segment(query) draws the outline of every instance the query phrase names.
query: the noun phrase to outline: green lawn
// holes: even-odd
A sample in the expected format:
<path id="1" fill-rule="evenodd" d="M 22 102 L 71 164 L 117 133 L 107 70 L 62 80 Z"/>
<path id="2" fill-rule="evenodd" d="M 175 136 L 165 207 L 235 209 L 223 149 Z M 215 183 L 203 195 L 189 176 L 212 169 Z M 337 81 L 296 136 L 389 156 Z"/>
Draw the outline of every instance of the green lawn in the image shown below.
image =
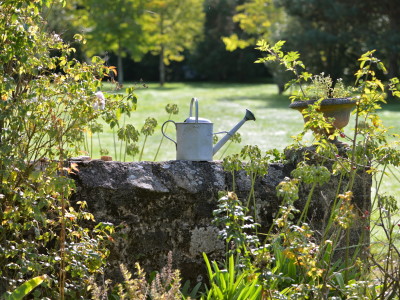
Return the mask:
<path id="1" fill-rule="evenodd" d="M 229 130 L 243 118 L 246 108 L 251 110 L 255 115 L 257 120 L 247 122 L 240 130 L 242 141 L 241 145 L 232 145 L 227 153 L 237 152 L 246 144 L 258 145 L 263 149 L 279 148 L 283 149 L 290 141 L 290 136 L 296 133 L 296 128 L 300 129 L 302 125 L 301 117 L 298 113 L 287 108 L 289 101 L 286 97 L 278 96 L 274 85 L 260 84 L 171 84 L 164 88 L 159 88 L 155 85 L 150 84 L 147 90 L 138 90 L 137 94 L 139 97 L 138 114 L 153 116 L 160 121 L 160 126 L 167 118 L 164 108 L 167 103 L 177 103 L 180 109 L 179 115 L 174 116 L 174 120 L 181 122 L 188 117 L 191 97 L 199 98 L 199 116 L 211 120 L 214 124 L 214 132 Z M 174 144 L 168 141 L 163 147 L 163 152 L 160 160 L 175 159 L 175 151 Z M 215 158 L 219 158 L 224 149 L 220 149 Z M 160 136 L 155 136 L 155 140 L 159 140 Z M 149 152 L 155 149 L 148 149 Z M 174 134 L 173 129 L 170 134 Z"/>
<path id="2" fill-rule="evenodd" d="M 199 83 L 191 84 L 173 83 L 160 88 L 158 84 L 148 84 L 148 88 L 138 88 L 136 93 L 138 97 L 138 104 L 137 111 L 133 113 L 129 122 L 139 130 L 147 117 L 153 117 L 157 119 L 159 124 L 154 135 L 148 139 L 142 160 L 153 160 L 159 142 L 161 138 L 161 124 L 167 120 L 168 115 L 165 110 L 165 106 L 169 103 L 178 105 L 180 111 L 178 115 L 173 115 L 172 119 L 179 122 L 183 121 L 188 117 L 191 97 L 199 98 L 199 117 L 210 119 L 214 124 L 214 131 L 218 132 L 230 129 L 244 117 L 245 109 L 250 109 L 255 115 L 257 120 L 247 122 L 241 129 L 242 141 L 240 145 L 232 144 L 226 154 L 239 151 L 245 144 L 256 144 L 265 150 L 273 148 L 282 149 L 291 142 L 291 135 L 298 133 L 302 125 L 302 120 L 300 114 L 287 108 L 289 101 L 287 97 L 277 95 L 275 86 L 270 84 L 219 84 Z M 157 160 L 168 160 L 175 159 L 175 146 L 172 142 L 165 140 Z M 113 142 L 111 130 L 107 133 L 102 135 L 102 147 L 109 149 L 112 157 Z M 173 126 L 169 126 L 169 135 L 174 136 Z M 215 159 L 219 159 L 224 147 L 216 154 Z M 96 151 L 92 157 L 99 156 Z"/>
<path id="3" fill-rule="evenodd" d="M 281 96 L 277 94 L 277 87 L 272 84 L 239 84 L 217 83 L 168 83 L 165 87 L 161 87 L 156 83 L 149 83 L 145 89 L 138 83 L 136 92 L 138 99 L 137 109 L 125 123 L 132 123 L 139 131 L 147 117 L 154 117 L 159 121 L 154 135 L 148 138 L 142 160 L 153 160 L 156 151 L 161 138 L 161 124 L 167 120 L 168 115 L 164 109 L 167 104 L 177 104 L 180 111 L 178 115 L 173 115 L 172 119 L 178 122 L 182 122 L 188 117 L 191 97 L 199 98 L 199 117 L 210 119 L 214 124 L 214 132 L 229 130 L 244 117 L 245 109 L 249 109 L 255 114 L 257 121 L 247 121 L 240 130 L 242 137 L 242 144 L 231 144 L 225 155 L 237 152 L 246 144 L 257 145 L 263 150 L 276 148 L 282 150 L 292 142 L 291 136 L 298 134 L 302 130 L 303 122 L 301 115 L 297 112 L 288 108 L 290 102 L 287 96 Z M 386 105 L 380 114 L 386 127 L 391 127 L 392 132 L 400 133 L 400 103 Z M 175 145 L 165 138 L 157 161 L 176 159 Z M 104 125 L 104 131 L 101 135 L 101 146 L 109 150 L 111 156 L 115 157 L 112 131 Z M 383 186 L 385 190 L 394 192 L 400 196 L 400 184 L 392 173 L 388 173 L 389 180 L 385 181 Z M 99 158 L 99 150 L 97 136 L 94 136 L 93 158 Z M 351 134 L 351 127 L 355 119 L 351 119 L 350 124 L 345 129 L 346 133 Z M 218 161 L 225 149 L 223 148 L 213 157 Z M 174 137 L 175 133 L 173 126 L 169 126 L 168 134 Z M 400 177 L 399 170 L 392 170 L 399 179 Z M 106 90 L 112 91 L 112 85 L 106 85 Z M 312 135 L 310 134 L 305 137 L 312 142 Z M 124 88 L 133 85 L 127 83 Z M 143 144 L 141 139 L 138 146 Z M 127 161 L 133 159 L 127 157 Z"/>
<path id="4" fill-rule="evenodd" d="M 246 144 L 258 145 L 262 150 L 276 148 L 281 150 L 291 143 L 291 136 L 295 135 L 301 131 L 303 123 L 301 115 L 297 112 L 288 108 L 290 102 L 287 96 L 278 96 L 276 86 L 272 84 L 247 84 L 183 83 L 170 83 L 161 88 L 157 83 L 149 83 L 146 89 L 137 84 L 138 108 L 126 122 L 133 124 L 139 131 L 147 117 L 154 117 L 159 121 L 155 134 L 148 139 L 142 160 L 153 160 L 159 142 L 161 138 L 161 126 L 168 116 L 164 107 L 169 103 L 178 105 L 180 110 L 179 115 L 173 115 L 172 119 L 178 122 L 182 122 L 188 117 L 191 97 L 199 98 L 199 116 L 211 120 L 214 124 L 214 132 L 230 130 L 234 125 L 242 119 L 246 108 L 250 109 L 255 115 L 257 120 L 246 122 L 240 130 L 242 137 L 242 144 L 232 144 L 226 154 L 239 151 Z M 400 102 L 399 105 L 392 105 L 382 111 L 381 115 L 386 126 L 393 126 L 393 132 L 400 132 Z M 172 142 L 165 140 L 157 160 L 168 160 L 175 159 L 175 148 Z M 104 127 L 105 131 L 101 137 L 102 147 L 108 149 L 113 157 L 113 138 L 112 131 Z M 95 137 L 93 158 L 99 157 L 97 137 Z M 169 134 L 174 136 L 174 129 L 169 125 Z M 219 159 L 222 149 L 216 154 L 215 159 Z M 350 124 L 344 131 L 351 133 Z M 106 89 L 111 89 L 111 85 L 106 85 Z M 307 138 L 312 139 L 311 133 Z M 124 88 L 132 85 L 126 84 Z"/>

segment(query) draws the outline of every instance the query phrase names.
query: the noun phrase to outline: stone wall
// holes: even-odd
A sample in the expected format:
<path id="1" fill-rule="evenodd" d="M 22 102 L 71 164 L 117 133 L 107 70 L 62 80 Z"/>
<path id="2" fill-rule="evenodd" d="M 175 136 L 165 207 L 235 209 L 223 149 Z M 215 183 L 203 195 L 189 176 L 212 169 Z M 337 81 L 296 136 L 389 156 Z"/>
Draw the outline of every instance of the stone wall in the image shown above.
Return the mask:
<path id="1" fill-rule="evenodd" d="M 206 252 L 212 260 L 223 257 L 225 245 L 218 237 L 218 229 L 212 225 L 213 211 L 216 207 L 219 191 L 231 190 L 232 182 L 232 175 L 224 171 L 220 161 L 210 162 L 173 161 L 159 162 L 135 162 L 129 163 L 95 160 L 91 161 L 77 161 L 79 172 L 72 177 L 76 180 L 77 190 L 71 201 L 86 200 L 90 212 L 94 215 L 97 222 L 110 222 L 121 227 L 120 231 L 121 235 L 115 242 L 110 257 L 109 276 L 119 276 L 118 264 L 123 263 L 133 272 L 135 262 L 139 262 L 146 272 L 160 270 L 166 263 L 168 251 L 173 251 L 174 267 L 180 269 L 184 279 L 203 280 L 206 273 L 201 252 Z M 285 164 L 270 164 L 268 175 L 257 180 L 255 187 L 255 194 L 258 213 L 258 220 L 264 229 L 268 227 L 280 204 L 280 200 L 276 196 L 276 185 L 289 175 L 297 163 L 293 160 Z M 320 230 L 330 205 L 327 201 L 329 195 L 336 192 L 337 178 L 332 178 L 331 182 L 317 189 L 312 204 L 309 216 L 315 229 Z M 370 179 L 357 186 L 354 201 L 359 208 L 369 207 L 370 197 Z M 250 188 L 250 180 L 243 170 L 236 174 L 236 191 L 240 199 L 247 199 Z M 357 226 L 352 232 L 352 243 L 356 244 L 362 232 L 362 226 Z M 304 185 L 300 191 L 299 209 L 303 204 L 308 191 Z"/>

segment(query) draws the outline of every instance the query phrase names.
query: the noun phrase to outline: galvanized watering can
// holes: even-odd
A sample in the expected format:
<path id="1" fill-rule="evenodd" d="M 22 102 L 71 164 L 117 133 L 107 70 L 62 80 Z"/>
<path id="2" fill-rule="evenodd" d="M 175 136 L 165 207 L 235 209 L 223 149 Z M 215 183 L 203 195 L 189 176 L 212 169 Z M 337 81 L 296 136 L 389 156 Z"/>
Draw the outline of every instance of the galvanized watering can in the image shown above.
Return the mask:
<path id="1" fill-rule="evenodd" d="M 213 148 L 213 123 L 207 119 L 199 118 L 198 100 L 196 98 L 192 98 L 190 106 L 190 112 L 189 117 L 183 122 L 175 122 L 171 120 L 164 122 L 161 129 L 163 135 L 168 139 L 175 143 L 177 151 L 176 156 L 176 160 L 205 161 L 212 161 L 213 156 L 229 139 L 247 120 L 256 120 L 252 112 L 246 109 L 245 117 L 235 126 L 228 132 L 221 132 L 226 134 Z M 176 128 L 176 141 L 165 134 L 164 127 L 168 122 L 174 123 Z M 195 116 L 193 116 L 193 104 L 195 104 Z"/>

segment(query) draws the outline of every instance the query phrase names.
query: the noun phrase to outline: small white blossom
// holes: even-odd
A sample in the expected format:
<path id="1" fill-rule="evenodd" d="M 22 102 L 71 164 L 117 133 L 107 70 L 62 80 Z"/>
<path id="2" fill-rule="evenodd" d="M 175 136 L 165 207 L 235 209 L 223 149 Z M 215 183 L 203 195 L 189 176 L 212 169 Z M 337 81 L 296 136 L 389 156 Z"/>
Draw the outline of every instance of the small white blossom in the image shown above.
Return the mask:
<path id="1" fill-rule="evenodd" d="M 98 99 L 99 100 L 95 102 L 93 106 L 94 109 L 97 110 L 99 109 L 104 110 L 105 108 L 106 100 L 104 95 L 101 91 L 97 91 L 95 94 Z"/>

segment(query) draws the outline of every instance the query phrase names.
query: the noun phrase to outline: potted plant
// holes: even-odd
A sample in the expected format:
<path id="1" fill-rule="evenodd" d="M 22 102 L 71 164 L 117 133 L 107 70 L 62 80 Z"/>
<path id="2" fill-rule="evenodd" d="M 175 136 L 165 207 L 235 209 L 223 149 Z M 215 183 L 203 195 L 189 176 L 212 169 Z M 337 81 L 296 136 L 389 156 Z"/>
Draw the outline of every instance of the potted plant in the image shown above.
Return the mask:
<path id="1" fill-rule="evenodd" d="M 285 42 L 281 40 L 272 46 L 268 45 L 265 41 L 259 41 L 256 48 L 268 54 L 255 62 L 259 63 L 278 62 L 288 71 L 292 72 L 296 76 L 286 84 L 285 89 L 294 86 L 299 87 L 291 93 L 290 98 L 292 102 L 289 107 L 297 110 L 302 113 L 307 128 L 312 129 L 314 133 L 321 134 L 328 136 L 331 141 L 336 142 L 337 133 L 348 124 L 351 112 L 356 105 L 357 100 L 352 95 L 356 89 L 352 88 L 346 88 L 341 78 L 334 82 L 330 76 L 323 73 L 317 75 L 313 75 L 305 71 L 305 67 L 302 61 L 299 60 L 300 55 L 296 52 L 290 52 L 284 53 L 281 49 Z"/>
<path id="2" fill-rule="evenodd" d="M 305 94 L 310 100 L 301 99 L 293 101 L 289 106 L 290 108 L 295 109 L 304 114 L 303 114 L 305 122 L 309 121 L 309 117 L 305 109 L 311 105 L 316 105 L 316 110 L 322 113 L 325 118 L 332 127 L 327 128 L 327 134 L 332 135 L 336 129 L 340 130 L 348 124 L 351 112 L 356 105 L 356 98 L 351 97 L 353 90 L 345 87 L 343 83 L 342 79 L 337 79 L 335 86 L 329 75 L 325 76 L 322 72 L 321 74 L 312 76 L 310 85 L 305 88 Z"/>

